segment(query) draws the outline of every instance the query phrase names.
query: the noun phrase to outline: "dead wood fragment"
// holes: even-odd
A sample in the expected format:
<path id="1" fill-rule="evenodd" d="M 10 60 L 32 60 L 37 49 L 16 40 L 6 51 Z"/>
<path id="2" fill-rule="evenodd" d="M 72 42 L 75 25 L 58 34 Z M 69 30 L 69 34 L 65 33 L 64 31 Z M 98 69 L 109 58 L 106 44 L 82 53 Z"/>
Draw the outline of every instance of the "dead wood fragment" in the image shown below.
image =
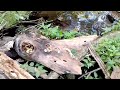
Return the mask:
<path id="1" fill-rule="evenodd" d="M 10 58 L 5 54 L 1 52 L 0 53 L 0 68 L 9 79 L 34 79 L 34 77 L 32 76 L 27 72 L 21 68 L 20 67 L 17 63 L 18 62 L 16 62 Z"/>
<path id="2" fill-rule="evenodd" d="M 44 79 L 48 79 L 48 75 L 45 73 L 43 74 L 41 74 L 40 77 Z"/>
<path id="3" fill-rule="evenodd" d="M 75 79 L 75 75 L 71 74 L 67 74 L 66 77 L 67 75 L 67 79 Z"/>
<path id="4" fill-rule="evenodd" d="M 111 79 L 120 79 L 120 68 L 115 68 L 112 73 L 111 75 Z"/>
<path id="5" fill-rule="evenodd" d="M 104 63 L 99 56 L 98 54 L 97 56 L 97 54 L 93 47 L 91 43 L 87 43 L 86 45 L 90 52 L 90 53 L 94 58 L 102 70 L 104 74 L 106 79 L 110 79 L 110 75 L 106 68 L 105 64 Z"/>
<path id="6" fill-rule="evenodd" d="M 4 74 L 3 70 L 0 69 L 0 79 L 10 79 Z"/>
<path id="7" fill-rule="evenodd" d="M 48 76 L 48 79 L 58 79 L 59 75 L 59 74 L 53 71 L 51 71 Z"/>
<path id="8" fill-rule="evenodd" d="M 38 36 L 36 33 L 32 32 L 28 33 L 26 33 L 18 36 L 17 38 L 16 36 L 14 47 L 19 56 L 27 60 L 34 60 L 39 63 L 40 63 L 56 72 L 60 74 L 64 74 L 68 73 L 75 74 L 82 74 L 81 69 L 81 63 L 77 60 L 74 57 L 71 53 L 71 49 L 76 49 L 79 54 L 82 50 L 81 47 L 86 43 L 83 41 L 92 41 L 99 37 L 97 35 L 87 36 L 78 37 L 73 39 L 57 40 L 50 40 L 46 38 L 42 38 L 42 35 Z"/>

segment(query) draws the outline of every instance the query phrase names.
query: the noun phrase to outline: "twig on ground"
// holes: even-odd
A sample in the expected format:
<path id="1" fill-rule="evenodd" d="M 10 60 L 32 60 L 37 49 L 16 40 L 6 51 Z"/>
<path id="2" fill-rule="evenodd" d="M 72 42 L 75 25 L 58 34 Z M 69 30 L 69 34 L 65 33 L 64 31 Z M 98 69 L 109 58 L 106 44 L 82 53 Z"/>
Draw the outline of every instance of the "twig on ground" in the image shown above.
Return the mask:
<path id="1" fill-rule="evenodd" d="M 64 77 L 60 75 L 60 78 L 63 79 L 64 79 Z"/>
<path id="2" fill-rule="evenodd" d="M 38 24 L 36 22 L 40 21 L 41 23 L 43 20 L 43 18 L 39 18 L 39 19 L 26 21 L 22 21 L 19 23 L 35 23 Z"/>
<path id="3" fill-rule="evenodd" d="M 97 54 L 93 47 L 91 43 L 87 43 L 86 45 L 90 52 L 90 53 L 94 58 L 102 70 L 104 74 L 106 79 L 110 79 L 110 75 L 106 68 L 105 64 L 104 63 L 101 59 L 99 55 L 97 55 Z"/>
<path id="4" fill-rule="evenodd" d="M 93 73 L 98 71 L 102 69 L 100 68 L 96 68 L 98 69 L 95 69 L 91 71 L 84 74 L 77 79 L 80 79 L 85 76 L 89 74 L 90 75 Z"/>

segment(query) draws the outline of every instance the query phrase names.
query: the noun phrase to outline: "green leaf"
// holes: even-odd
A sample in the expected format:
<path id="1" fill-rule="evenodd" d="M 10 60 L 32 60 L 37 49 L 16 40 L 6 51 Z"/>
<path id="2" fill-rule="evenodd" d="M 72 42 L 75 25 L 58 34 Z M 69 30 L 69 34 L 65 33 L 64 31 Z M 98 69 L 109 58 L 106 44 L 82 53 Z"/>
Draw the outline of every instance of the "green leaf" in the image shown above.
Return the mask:
<path id="1" fill-rule="evenodd" d="M 120 56 L 120 52 L 118 52 L 114 55 L 119 56 Z"/>
<path id="2" fill-rule="evenodd" d="M 108 65 L 107 66 L 107 70 L 109 71 L 112 67 Z"/>
<path id="3" fill-rule="evenodd" d="M 42 65 L 38 67 L 38 70 L 43 70 L 43 66 Z"/>
<path id="4" fill-rule="evenodd" d="M 22 19 L 20 20 L 22 20 L 26 19 L 24 17 L 17 14 L 15 14 L 15 18 L 18 20 Z"/>
<path id="5" fill-rule="evenodd" d="M 40 66 L 41 65 L 37 63 L 35 66 L 36 67 Z"/>
<path id="6" fill-rule="evenodd" d="M 32 62 L 31 61 L 30 66 L 34 66 L 34 62 Z"/>
<path id="7" fill-rule="evenodd" d="M 109 59 L 108 64 L 113 65 L 116 63 L 112 60 L 110 60 Z"/>
<path id="8" fill-rule="evenodd" d="M 0 13 L 0 18 L 6 22 L 7 24 L 6 23 L 5 28 L 9 28 L 13 26 L 14 26 L 20 22 L 20 19 L 25 20 L 27 18 L 23 15 L 27 14 L 25 15 L 28 16 L 30 15 L 25 13 L 27 13 L 27 12 L 26 10 L 24 14 L 21 14 L 16 11 L 5 11 L 5 13 L 1 14 Z M 1 23 L 1 19 L 0 21 Z"/>
<path id="9" fill-rule="evenodd" d="M 29 65 L 28 70 L 30 73 L 35 73 L 35 68 L 34 67 L 30 67 Z"/>
<path id="10" fill-rule="evenodd" d="M 84 79 L 95 79 L 91 76 L 87 77 Z"/>
<path id="11" fill-rule="evenodd" d="M 116 49 L 114 45 L 113 44 L 112 48 L 114 51 Z"/>
<path id="12" fill-rule="evenodd" d="M 40 72 L 38 71 L 37 70 L 35 76 L 38 78 L 40 76 Z"/>
<path id="13" fill-rule="evenodd" d="M 82 60 L 86 63 L 88 63 L 88 60 L 86 59 Z"/>
<path id="14" fill-rule="evenodd" d="M 98 76 L 98 75 L 95 71 L 94 73 L 94 77 L 97 78 Z"/>

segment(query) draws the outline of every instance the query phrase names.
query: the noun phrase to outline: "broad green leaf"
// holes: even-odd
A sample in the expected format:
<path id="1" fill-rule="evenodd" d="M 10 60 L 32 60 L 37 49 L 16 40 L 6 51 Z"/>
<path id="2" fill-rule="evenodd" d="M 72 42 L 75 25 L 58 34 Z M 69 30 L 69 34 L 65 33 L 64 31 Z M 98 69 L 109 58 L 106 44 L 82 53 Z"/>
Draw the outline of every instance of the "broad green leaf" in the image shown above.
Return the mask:
<path id="1" fill-rule="evenodd" d="M 40 72 L 38 71 L 37 70 L 35 76 L 38 78 L 40 76 Z"/>
<path id="2" fill-rule="evenodd" d="M 37 63 L 35 66 L 36 67 L 40 66 L 41 65 Z"/>
<path id="3" fill-rule="evenodd" d="M 28 70 L 29 72 L 34 73 L 35 73 L 35 68 L 34 67 L 30 67 L 29 65 Z"/>
<path id="4" fill-rule="evenodd" d="M 34 62 L 32 62 L 31 61 L 30 66 L 34 66 Z"/>

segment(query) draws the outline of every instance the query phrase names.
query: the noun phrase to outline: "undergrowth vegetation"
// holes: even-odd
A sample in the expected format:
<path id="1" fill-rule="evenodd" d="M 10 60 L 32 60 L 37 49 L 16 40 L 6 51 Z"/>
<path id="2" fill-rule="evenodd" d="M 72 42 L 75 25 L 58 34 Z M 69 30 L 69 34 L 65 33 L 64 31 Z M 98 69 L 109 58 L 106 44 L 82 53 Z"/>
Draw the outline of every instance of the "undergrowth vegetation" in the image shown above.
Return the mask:
<path id="1" fill-rule="evenodd" d="M 44 68 L 44 66 L 38 63 L 32 62 L 34 61 L 28 62 L 28 61 L 25 63 L 20 65 L 21 67 L 22 68 L 28 72 L 36 78 L 39 78 L 41 74 L 43 74 L 47 72 Z"/>
<path id="2" fill-rule="evenodd" d="M 82 34 L 78 33 L 80 32 L 74 31 L 66 31 L 61 29 L 57 26 L 54 27 L 50 24 L 46 25 L 43 23 L 38 26 L 39 28 L 38 29 L 40 30 L 40 34 L 41 34 L 49 38 L 50 39 L 70 39 Z"/>
<path id="3" fill-rule="evenodd" d="M 94 47 L 96 51 L 101 58 L 105 64 L 107 69 L 110 73 L 111 74 L 114 69 L 115 68 L 120 67 L 120 38 L 119 34 L 120 36 L 119 32 L 118 34 L 115 35 L 117 36 L 108 37 L 110 38 L 105 38 L 96 45 Z M 88 54 L 84 57 L 83 61 L 84 67 L 85 69 L 86 67 L 85 72 L 88 70 L 89 70 L 89 68 L 95 67 L 95 60 L 91 57 L 92 56 Z M 120 22 L 118 22 L 118 23 L 112 26 L 113 27 L 105 28 L 104 36 L 105 35 L 108 33 L 118 31 L 120 30 Z M 91 74 L 89 75 L 85 75 L 84 78 L 87 79 L 98 79 L 102 78 L 98 73 L 94 72 L 92 76 Z"/>
<path id="4" fill-rule="evenodd" d="M 6 11 L 2 13 L 0 13 L 0 26 L 4 27 L 5 28 L 9 28 L 16 25 L 18 23 L 22 20 L 28 19 L 29 17 L 30 11 Z"/>
<path id="5" fill-rule="evenodd" d="M 112 72 L 113 68 L 118 67 L 120 67 L 120 37 L 118 36 L 114 36 L 116 37 L 108 38 L 107 38 L 100 42 L 96 48 L 97 53 L 98 53 L 101 58 L 105 63 L 107 67 L 108 71 Z"/>
<path id="6" fill-rule="evenodd" d="M 120 39 L 119 35 L 114 37 L 108 38 L 106 38 L 96 45 L 95 44 L 95 49 L 98 54 L 105 64 L 108 71 L 109 71 L 110 75 L 114 69 L 118 67 L 120 67 Z M 89 71 L 89 69 L 97 67 L 94 65 L 96 65 L 96 61 L 95 61 L 90 54 L 87 54 L 84 58 L 82 62 L 83 62 L 84 66 L 84 72 L 87 73 L 85 72 Z M 101 75 L 96 72 L 92 73 L 94 74 L 86 75 L 83 77 L 86 79 L 99 79 L 104 77 L 100 77 Z"/>
<path id="7" fill-rule="evenodd" d="M 96 51 L 105 64 L 107 68 L 107 69 L 110 73 L 111 74 L 115 67 L 120 67 L 120 34 L 115 36 L 114 37 L 106 38 L 101 41 L 94 47 Z M 52 26 L 52 24 L 45 24 L 45 22 L 42 23 L 37 25 L 37 27 L 39 31 L 38 33 L 43 35 L 44 36 L 48 37 L 50 39 L 58 39 L 56 40 L 65 39 L 71 39 L 75 37 L 85 35 L 77 31 L 73 30 L 71 31 L 63 30 L 58 26 Z M 30 11 L 7 11 L 3 13 L 0 13 L 0 31 L 3 28 L 9 28 L 16 25 L 18 23 L 23 20 L 25 20 L 29 18 Z M 82 61 L 83 65 L 83 72 L 89 74 L 83 75 L 84 79 L 99 79 L 104 78 L 96 71 L 92 73 L 87 73 L 90 71 L 96 69 L 96 63 L 97 64 L 93 57 L 90 54 L 86 54 L 88 55 L 85 55 Z M 39 78 L 41 74 L 48 72 L 48 71 L 44 69 L 44 66 L 36 62 L 31 61 L 29 62 L 27 61 L 26 63 L 22 64 L 20 64 L 21 68 L 25 69 L 28 72 L 36 78 Z M 120 20 L 119 22 L 110 27 L 103 28 L 104 32 L 103 31 L 103 35 L 110 33 L 108 32 L 120 31 Z M 79 56 L 79 53 L 77 53 L 77 50 L 73 49 L 72 48 L 71 53 L 75 56 Z M 23 31 L 27 28 L 21 25 L 20 27 L 19 25 L 20 31 L 21 33 Z M 75 11 L 77 12 L 71 12 L 75 15 L 79 14 L 79 12 Z M 97 66 L 98 69 L 100 67 L 98 66 Z M 82 11 L 81 13 L 83 13 Z"/>
<path id="8" fill-rule="evenodd" d="M 108 38 L 106 38 L 99 43 L 97 44 L 99 45 L 95 46 L 96 51 L 101 58 L 103 60 L 107 67 L 107 70 L 111 73 L 115 67 L 120 67 L 120 39 L 119 35 L 114 37 Z M 68 39 L 76 37 L 78 34 L 81 35 L 80 33 L 76 32 L 77 31 L 72 31 L 70 32 L 61 30 L 58 26 L 53 27 L 51 24 L 47 24 L 43 23 L 37 26 L 39 30 L 39 33 L 49 38 L 50 39 Z M 33 64 L 30 64 L 26 63 L 22 65 L 22 69 L 23 68 L 29 72 L 34 76 L 37 78 L 39 77 L 41 73 L 43 73 L 47 72 L 44 68 L 43 70 L 43 66 L 37 63 L 38 67 L 34 66 L 33 63 L 35 62 L 30 62 Z M 97 67 L 94 65 L 96 65 L 96 61 L 92 58 L 90 54 L 87 54 L 82 61 L 84 69 L 83 68 L 84 73 L 86 73 L 90 70 L 89 69 Z M 96 72 L 98 71 L 91 73 L 85 75 L 84 78 L 85 79 L 102 79 L 101 75 Z M 118 31 L 120 28 L 120 24 L 118 23 L 114 25 L 110 28 L 105 28 L 105 30 L 104 34 L 115 31 Z M 73 56 L 77 56 L 79 55 L 75 49 L 72 49 L 71 52 L 75 55 Z M 39 69 L 39 72 L 35 70 Z M 99 69 L 99 66 L 98 67 Z"/>

